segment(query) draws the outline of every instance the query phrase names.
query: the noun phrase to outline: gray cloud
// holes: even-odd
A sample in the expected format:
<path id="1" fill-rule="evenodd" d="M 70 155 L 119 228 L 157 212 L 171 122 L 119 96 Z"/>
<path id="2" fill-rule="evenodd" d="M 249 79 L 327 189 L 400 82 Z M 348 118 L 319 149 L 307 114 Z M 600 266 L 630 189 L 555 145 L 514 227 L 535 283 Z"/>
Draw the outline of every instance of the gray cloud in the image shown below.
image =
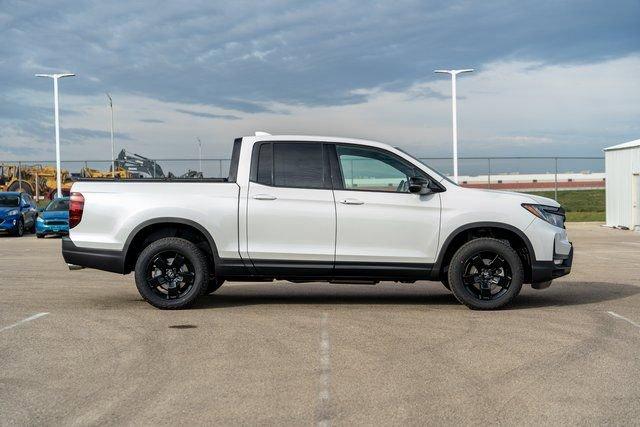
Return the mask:
<path id="1" fill-rule="evenodd" d="M 274 101 L 310 105 L 338 105 L 362 102 L 364 97 L 350 94 L 353 89 L 379 86 L 391 82 L 404 88 L 417 80 L 433 79 L 432 70 L 438 67 L 476 66 L 500 58 L 523 58 L 554 62 L 585 62 L 623 55 L 638 50 L 640 3 L 630 0 L 609 4 L 597 1 L 539 2 L 526 4 L 521 2 L 447 2 L 400 0 L 364 9 L 358 0 L 337 2 L 274 1 L 252 8 L 241 2 L 229 2 L 224 7 L 206 2 L 167 2 L 159 9 L 147 1 L 115 4 L 95 1 L 60 3 L 53 9 L 37 2 L 4 2 L 3 7 L 6 17 L 0 51 L 6 60 L 0 64 L 5 85 L 36 86 L 31 73 L 55 69 L 76 71 L 79 77 L 73 82 L 64 82 L 68 90 L 78 93 L 93 93 L 98 90 L 133 91 L 164 100 L 210 104 L 248 112 L 262 112 L 260 105 L 240 99 L 258 102 Z"/>
<path id="2" fill-rule="evenodd" d="M 241 118 L 237 116 L 233 115 L 228 115 L 214 114 L 203 112 L 194 111 L 182 109 L 176 109 L 175 111 L 185 114 L 197 117 L 206 118 L 216 119 L 233 120 L 240 120 Z"/>
<path id="3" fill-rule="evenodd" d="M 72 143 L 83 142 L 88 139 L 105 138 L 105 139 L 110 138 L 110 132 L 101 130 L 80 128 L 61 128 L 60 131 L 61 135 L 64 136 L 65 141 L 72 142 Z M 114 132 L 114 138 L 117 138 L 119 140 L 131 140 L 130 136 L 126 133 Z"/>
<path id="4" fill-rule="evenodd" d="M 447 100 L 451 100 L 451 95 L 447 95 L 435 90 L 428 88 L 422 88 L 420 89 L 413 90 L 408 93 L 409 99 L 428 99 Z M 461 96 L 457 96 L 458 99 L 465 99 Z"/>
<path id="5" fill-rule="evenodd" d="M 156 119 L 140 119 L 141 122 L 148 123 L 166 123 L 162 120 Z"/>

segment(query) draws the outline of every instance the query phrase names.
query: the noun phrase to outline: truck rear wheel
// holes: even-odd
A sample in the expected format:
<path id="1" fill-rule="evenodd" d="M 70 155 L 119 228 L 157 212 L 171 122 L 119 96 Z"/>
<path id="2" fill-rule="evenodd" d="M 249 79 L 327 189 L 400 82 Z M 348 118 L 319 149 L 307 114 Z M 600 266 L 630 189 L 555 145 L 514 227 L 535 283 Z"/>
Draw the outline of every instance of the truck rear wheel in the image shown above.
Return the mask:
<path id="1" fill-rule="evenodd" d="M 207 289 L 209 274 L 209 270 L 206 256 L 196 245 L 185 239 L 173 237 L 166 237 L 153 242 L 142 251 L 136 262 L 135 271 L 135 279 L 138 290 L 143 299 L 155 307 L 162 309 L 181 309 L 192 305 L 199 296 L 204 294 Z"/>
<path id="2" fill-rule="evenodd" d="M 487 310 L 500 308 L 511 302 L 520 292 L 524 277 L 522 262 L 514 249 L 506 243 L 500 240 L 489 238 L 478 238 L 465 244 L 457 250 L 452 259 L 449 268 L 448 276 L 451 289 L 455 296 L 460 302 L 473 309 Z"/>

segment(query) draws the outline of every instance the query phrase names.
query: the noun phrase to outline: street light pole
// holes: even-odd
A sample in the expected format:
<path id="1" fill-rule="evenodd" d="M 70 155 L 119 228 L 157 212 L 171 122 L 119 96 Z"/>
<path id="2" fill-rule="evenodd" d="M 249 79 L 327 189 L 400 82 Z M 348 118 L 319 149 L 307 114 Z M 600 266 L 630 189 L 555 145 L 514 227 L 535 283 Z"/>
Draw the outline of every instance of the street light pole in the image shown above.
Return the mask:
<path id="1" fill-rule="evenodd" d="M 435 70 L 434 73 L 451 74 L 452 107 L 452 128 L 453 150 L 453 166 L 454 182 L 458 183 L 458 152 L 457 129 L 457 102 L 456 79 L 457 74 L 473 72 L 473 69 L 463 69 L 461 70 Z"/>
<path id="2" fill-rule="evenodd" d="M 197 137 L 199 152 L 199 171 L 202 175 L 202 143 L 199 137 Z"/>
<path id="3" fill-rule="evenodd" d="M 67 73 L 63 74 L 36 74 L 35 77 L 45 77 L 53 79 L 54 89 L 54 115 L 56 150 L 56 178 L 57 190 L 56 194 L 58 198 L 62 197 L 61 187 L 62 189 L 61 170 L 60 151 L 59 128 L 59 112 L 58 89 L 58 79 L 61 78 L 75 76 L 75 74 Z"/>
<path id="4" fill-rule="evenodd" d="M 115 158 L 114 135 L 114 130 L 113 107 L 112 96 L 108 93 L 106 93 L 109 101 L 110 111 L 110 137 L 111 147 L 112 169 L 112 175 L 115 179 Z"/>

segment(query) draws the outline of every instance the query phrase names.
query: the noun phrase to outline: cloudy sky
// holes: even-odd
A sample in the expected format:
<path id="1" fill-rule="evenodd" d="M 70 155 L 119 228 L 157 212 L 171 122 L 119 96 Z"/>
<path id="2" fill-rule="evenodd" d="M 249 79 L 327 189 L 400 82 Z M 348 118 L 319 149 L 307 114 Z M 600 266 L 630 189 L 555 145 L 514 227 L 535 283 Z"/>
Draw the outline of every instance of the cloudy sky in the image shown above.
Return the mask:
<path id="1" fill-rule="evenodd" d="M 34 78 L 34 73 L 75 72 L 78 77 L 61 80 L 61 131 L 63 159 L 110 158 L 106 90 L 114 97 L 117 146 L 152 157 L 197 157 L 196 136 L 203 140 L 205 157 L 228 157 L 233 138 L 260 130 L 275 133 L 334 135 L 374 139 L 400 146 L 420 156 L 450 156 L 450 83 L 445 77 L 433 74 L 434 68 L 474 68 L 478 71 L 458 80 L 460 155 L 600 155 L 603 147 L 640 137 L 640 1 L 372 1 L 190 1 L 186 2 L 24 1 L 0 0 L 0 159 L 51 159 L 54 155 L 51 80 Z"/>

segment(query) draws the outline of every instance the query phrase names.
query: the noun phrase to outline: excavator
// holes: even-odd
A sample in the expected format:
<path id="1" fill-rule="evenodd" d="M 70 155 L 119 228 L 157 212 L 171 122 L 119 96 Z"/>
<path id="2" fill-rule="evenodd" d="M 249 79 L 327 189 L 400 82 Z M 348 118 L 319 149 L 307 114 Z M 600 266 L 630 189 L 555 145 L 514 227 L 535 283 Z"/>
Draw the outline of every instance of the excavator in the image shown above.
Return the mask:
<path id="1" fill-rule="evenodd" d="M 170 172 L 166 174 L 157 162 L 135 153 L 129 153 L 122 149 L 115 161 L 116 170 L 122 170 L 126 171 L 131 175 L 127 178 L 164 178 L 199 179 L 203 178 L 203 173 L 190 169 L 184 174 L 177 176 Z"/>

